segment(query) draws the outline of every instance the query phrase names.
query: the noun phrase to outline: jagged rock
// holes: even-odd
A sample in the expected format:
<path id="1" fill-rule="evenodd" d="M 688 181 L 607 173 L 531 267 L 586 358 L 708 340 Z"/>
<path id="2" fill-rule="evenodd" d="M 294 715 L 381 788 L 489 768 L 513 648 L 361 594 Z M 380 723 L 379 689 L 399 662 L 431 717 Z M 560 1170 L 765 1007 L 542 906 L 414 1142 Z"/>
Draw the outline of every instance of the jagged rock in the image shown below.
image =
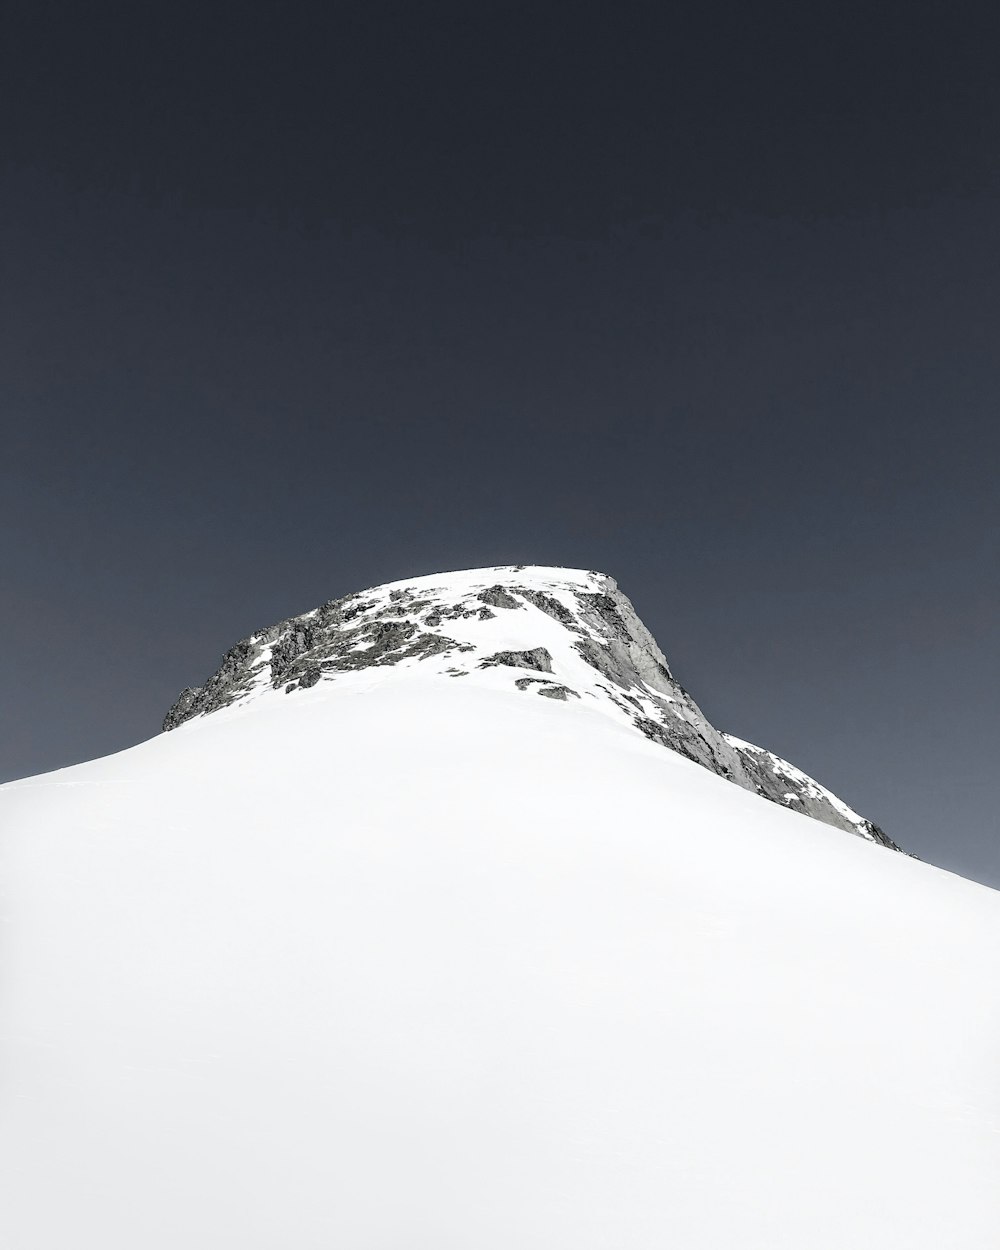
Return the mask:
<path id="1" fill-rule="evenodd" d="M 314 639 L 314 631 L 312 626 L 308 624 L 294 626 L 283 638 L 272 645 L 270 661 L 273 685 L 277 686 L 281 684 L 292 665 L 297 658 L 312 648 Z"/>
<path id="2" fill-rule="evenodd" d="M 580 697 L 577 692 L 563 685 L 546 684 L 540 686 L 537 692 L 540 695 L 549 698 L 562 701 L 567 701 L 570 697 L 578 699 Z"/>
<path id="3" fill-rule="evenodd" d="M 198 712 L 198 702 L 203 690 L 199 687 L 192 688 L 184 688 L 165 716 L 162 727 L 165 732 L 174 728 Z"/>
<path id="4" fill-rule="evenodd" d="M 603 623 L 609 636 L 626 643 L 630 641 L 628 632 L 624 621 L 619 613 L 614 599 L 606 593 L 582 593 L 577 596 L 578 601 L 584 608 L 585 614 L 588 607 L 598 616 Z"/>
<path id="5" fill-rule="evenodd" d="M 376 605 L 377 600 L 367 602 L 356 602 L 341 610 L 341 617 L 346 622 L 356 619 L 357 616 L 369 610 Z M 357 599 L 357 596 L 349 596 L 348 599 L 353 598 Z"/>
<path id="6" fill-rule="evenodd" d="M 407 659 L 418 659 L 446 652 L 457 645 L 453 640 L 437 634 L 421 634 L 415 637 L 417 630 L 413 622 L 399 623 L 390 621 L 376 623 L 364 633 L 363 647 L 338 654 L 329 662 L 331 667 L 343 672 L 362 670 L 371 667 L 399 663 Z"/>
<path id="7" fill-rule="evenodd" d="M 578 628 L 572 612 L 562 603 L 551 595 L 521 586 L 517 586 L 516 591 L 529 603 L 569 628 Z"/>
<path id="8" fill-rule="evenodd" d="M 495 585 L 480 592 L 476 597 L 483 603 L 496 608 L 507 609 L 519 609 L 522 605 L 500 585 Z"/>
<path id="9" fill-rule="evenodd" d="M 793 765 L 770 752 L 727 735 L 727 739 L 734 745 L 758 793 L 763 797 L 830 825 L 852 832 L 859 832 L 858 825 L 860 819 L 862 835 L 893 849 L 899 849 L 893 841 L 874 823 L 858 816 L 833 794 Z"/>
<path id="10" fill-rule="evenodd" d="M 486 657 L 480 662 L 480 668 L 485 668 L 500 665 L 525 668 L 543 672 L 552 672 L 552 657 L 548 650 L 542 646 L 528 650 L 520 651 L 502 651 Z"/>
<path id="11" fill-rule="evenodd" d="M 575 648 L 586 662 L 608 680 L 626 689 L 632 684 L 632 676 L 627 667 L 619 663 L 612 655 L 609 649 L 588 638 L 583 641 L 574 643 Z"/>

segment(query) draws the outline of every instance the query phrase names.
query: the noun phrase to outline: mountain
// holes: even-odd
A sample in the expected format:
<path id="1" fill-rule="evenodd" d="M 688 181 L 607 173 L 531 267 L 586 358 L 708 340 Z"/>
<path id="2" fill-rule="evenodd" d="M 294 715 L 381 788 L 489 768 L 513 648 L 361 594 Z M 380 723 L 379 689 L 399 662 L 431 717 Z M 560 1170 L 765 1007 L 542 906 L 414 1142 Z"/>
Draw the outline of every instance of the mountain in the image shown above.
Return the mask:
<path id="1" fill-rule="evenodd" d="M 993 1250 L 1000 1221 L 1000 895 L 756 794 L 739 745 L 707 727 L 608 582 L 588 574 L 524 569 L 450 575 L 383 588 L 257 634 L 172 713 L 172 730 L 117 755 L 0 787 L 0 1241 L 14 1250 L 203 1250 L 349 1247 L 353 1250 L 659 1250 L 666 1245 L 692 1250 Z M 577 629 L 531 595 L 563 605 Z"/>
<path id="2" fill-rule="evenodd" d="M 883 831 L 795 767 L 767 751 L 715 730 L 673 675 L 659 647 L 613 579 L 602 573 L 556 568 L 514 566 L 443 574 L 385 585 L 328 602 L 320 608 L 276 624 L 235 644 L 203 687 L 185 689 L 165 717 L 163 728 L 169 731 L 193 717 L 253 700 L 267 690 L 302 691 L 323 680 L 343 682 L 344 675 L 391 667 L 447 677 L 472 677 L 474 682 L 562 701 L 589 699 L 593 707 L 745 789 L 838 828 L 898 850 Z"/>

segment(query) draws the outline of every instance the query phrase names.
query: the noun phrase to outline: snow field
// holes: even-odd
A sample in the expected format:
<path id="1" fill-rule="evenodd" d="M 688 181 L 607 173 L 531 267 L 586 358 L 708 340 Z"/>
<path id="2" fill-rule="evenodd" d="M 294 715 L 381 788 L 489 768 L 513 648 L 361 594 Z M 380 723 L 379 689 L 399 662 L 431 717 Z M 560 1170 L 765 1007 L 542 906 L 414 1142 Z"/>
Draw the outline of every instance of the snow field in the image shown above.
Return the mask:
<path id="1" fill-rule="evenodd" d="M 11 1250 L 342 1247 L 358 1250 L 692 1248 L 993 1250 L 1000 1221 L 1000 900 L 993 892 L 764 802 L 639 736 L 585 701 L 554 705 L 484 681 L 424 677 L 414 671 L 358 674 L 282 699 L 249 701 L 107 759 L 0 788 L 3 942 L 0 960 L 0 1237 Z"/>

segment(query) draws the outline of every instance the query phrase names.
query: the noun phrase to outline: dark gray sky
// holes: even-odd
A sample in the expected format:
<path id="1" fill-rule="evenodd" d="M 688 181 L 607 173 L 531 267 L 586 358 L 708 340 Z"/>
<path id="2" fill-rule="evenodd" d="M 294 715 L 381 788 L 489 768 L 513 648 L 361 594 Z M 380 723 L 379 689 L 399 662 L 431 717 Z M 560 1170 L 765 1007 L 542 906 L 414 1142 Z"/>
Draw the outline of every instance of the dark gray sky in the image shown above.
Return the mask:
<path id="1" fill-rule="evenodd" d="M 1000 886 L 996 801 L 998 407 L 1000 372 L 1000 9 L 946 4 L 401 3 L 92 5 L 12 1 L 0 32 L 0 343 L 3 677 L 0 780 L 103 755 L 152 735 L 180 687 L 201 681 L 237 637 L 325 600 L 384 580 L 451 568 L 526 561 L 603 568 L 630 594 L 682 680 L 716 724 L 789 757 L 927 860 Z"/>

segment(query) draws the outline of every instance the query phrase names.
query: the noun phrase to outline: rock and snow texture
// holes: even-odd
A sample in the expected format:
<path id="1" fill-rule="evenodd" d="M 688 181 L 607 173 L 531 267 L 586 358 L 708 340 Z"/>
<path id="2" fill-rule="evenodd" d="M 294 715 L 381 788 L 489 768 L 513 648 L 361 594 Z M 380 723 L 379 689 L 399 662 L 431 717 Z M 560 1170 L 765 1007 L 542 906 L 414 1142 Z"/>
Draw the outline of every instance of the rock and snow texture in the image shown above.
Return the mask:
<path id="1" fill-rule="evenodd" d="M 1000 895 L 759 798 L 640 733 L 611 698 L 588 697 L 589 681 L 641 700 L 579 658 L 574 634 L 542 611 L 553 630 L 511 628 L 479 643 L 471 618 L 445 621 L 457 643 L 448 659 L 336 671 L 302 693 L 252 696 L 113 757 L 0 787 L 0 1241 L 9 1250 L 660 1250 L 996 1250 L 1000 1202 Z M 538 684 L 553 681 L 581 697 L 537 697 Z M 532 620 L 527 608 L 493 608 L 497 620 Z M 530 664 L 509 666 L 503 652 L 532 652 Z M 468 674 L 443 681 L 432 661 Z"/>
<path id="2" fill-rule="evenodd" d="M 490 684 L 562 701 L 582 698 L 639 732 L 748 790 L 829 824 L 896 849 L 884 832 L 796 768 L 768 752 L 715 730 L 673 675 L 662 652 L 612 578 L 597 572 L 533 566 L 512 566 L 441 574 L 385 585 L 354 594 L 268 628 L 234 645 L 204 687 L 185 689 L 165 717 L 164 730 L 172 729 L 193 717 L 252 700 L 271 688 L 289 693 L 314 687 L 320 681 L 343 681 L 344 676 L 384 668 L 480 679 L 484 670 L 498 670 Z"/>

